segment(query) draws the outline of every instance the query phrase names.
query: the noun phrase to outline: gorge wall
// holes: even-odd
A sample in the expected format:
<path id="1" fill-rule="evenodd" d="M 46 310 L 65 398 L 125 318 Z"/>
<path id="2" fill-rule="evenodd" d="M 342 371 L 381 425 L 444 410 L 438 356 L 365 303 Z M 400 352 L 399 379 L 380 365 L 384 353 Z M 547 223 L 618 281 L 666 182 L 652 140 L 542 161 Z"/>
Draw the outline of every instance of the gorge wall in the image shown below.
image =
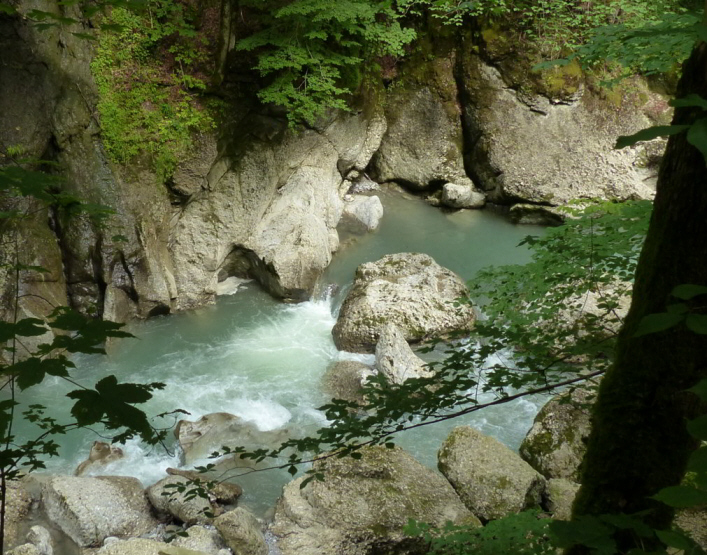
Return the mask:
<path id="1" fill-rule="evenodd" d="M 251 94 L 236 91 L 239 77 L 226 63 L 220 93 L 227 101 L 226 118 L 215 130 L 197 135 L 191 153 L 165 182 L 143 158 L 121 166 L 109 160 L 101 138 L 101 123 L 96 110 L 97 90 L 89 67 L 94 45 L 58 27 L 38 31 L 24 16 L 34 7 L 58 9 L 45 0 L 20 1 L 18 15 L 0 15 L 0 145 L 21 148 L 23 158 L 53 161 L 50 171 L 64 177 L 66 190 L 89 202 L 110 206 L 116 213 L 100 227 L 87 217 L 69 218 L 42 208 L 22 225 L 19 261 L 26 265 L 43 266 L 48 272 L 27 272 L 20 285 L 21 303 L 24 315 L 43 315 L 62 303 L 118 322 L 197 307 L 214 300 L 217 284 L 232 276 L 254 277 L 275 296 L 294 302 L 308 298 L 339 244 L 337 228 L 350 187 L 365 174 L 380 182 L 393 181 L 415 191 L 431 195 L 447 182 L 471 186 L 493 203 L 508 205 L 556 206 L 577 198 L 649 198 L 652 194 L 649 161 L 653 145 L 615 152 L 612 147 L 618 135 L 635 133 L 668 106 L 642 82 L 634 81 L 629 93 L 614 98 L 568 71 L 552 72 L 552 83 L 529 80 L 529 68 L 516 60 L 514 51 L 497 38 L 461 31 L 446 31 L 442 41 L 429 38 L 356 100 L 354 111 L 333 113 L 307 128 L 291 129 L 281 111 L 259 105 Z M 0 269 L 1 310 L 8 311 L 15 292 L 11 273 Z M 239 56 L 228 36 L 230 12 L 222 9 L 223 62 Z M 8 247 L 3 254 L 7 261 L 16 252 Z"/>

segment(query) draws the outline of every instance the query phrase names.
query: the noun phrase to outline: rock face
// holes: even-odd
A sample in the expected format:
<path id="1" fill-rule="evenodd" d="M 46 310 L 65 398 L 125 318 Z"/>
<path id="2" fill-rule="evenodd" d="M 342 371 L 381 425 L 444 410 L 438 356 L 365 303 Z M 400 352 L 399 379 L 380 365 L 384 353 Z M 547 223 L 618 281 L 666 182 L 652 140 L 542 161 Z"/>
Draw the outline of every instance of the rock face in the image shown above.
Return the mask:
<path id="1" fill-rule="evenodd" d="M 261 529 L 261 525 L 254 516 L 243 508 L 238 508 L 220 516 L 214 521 L 214 525 L 232 551 L 237 554 L 242 555 L 268 555 L 268 547 Z"/>
<path id="2" fill-rule="evenodd" d="M 75 471 L 74 476 L 80 476 L 94 469 L 104 467 L 109 463 L 123 458 L 124 454 L 122 449 L 104 442 L 95 441 L 92 446 L 87 460 L 79 464 Z"/>
<path id="3" fill-rule="evenodd" d="M 220 534 L 214 528 L 195 525 L 190 527 L 185 531 L 187 536 L 178 536 L 169 543 L 174 546 L 203 552 L 212 555 L 232 555 L 228 550 L 226 545 Z"/>
<path id="4" fill-rule="evenodd" d="M 387 377 L 389 382 L 395 384 L 402 384 L 406 379 L 431 376 L 433 373 L 426 368 L 425 362 L 412 351 L 399 328 L 395 324 L 389 323 L 381 328 L 380 335 L 375 352 L 375 368 Z"/>
<path id="5" fill-rule="evenodd" d="M 589 404 L 592 393 L 582 388 L 575 388 L 571 394 L 563 393 L 549 401 L 539 412 L 531 429 L 522 443 L 519 451 L 522 458 L 547 478 L 565 478 L 577 482 L 579 478 L 579 466 L 586 451 L 586 442 L 591 431 L 590 410 Z"/>
<path id="6" fill-rule="evenodd" d="M 620 101 L 616 107 L 600 99 L 591 91 L 580 88 L 574 96 L 561 99 L 549 99 L 543 96 L 527 97 L 512 89 L 495 67 L 489 65 L 467 45 L 461 56 L 461 94 L 463 98 L 464 143 L 468 146 L 467 167 L 473 168 L 474 183 L 486 192 L 492 202 L 507 202 L 527 201 L 535 204 L 558 205 L 577 198 L 652 198 L 653 190 L 645 180 L 651 173 L 640 165 L 642 148 L 613 150 L 617 136 L 631 134 L 651 124 L 638 106 L 630 101 Z"/>
<path id="7" fill-rule="evenodd" d="M 571 516 L 573 502 L 580 488 L 580 484 L 561 478 L 554 478 L 547 481 L 547 510 L 551 513 L 553 518 L 557 520 L 570 520 Z"/>
<path id="8" fill-rule="evenodd" d="M 387 131 L 371 163 L 374 178 L 380 182 L 394 181 L 416 190 L 426 189 L 432 184 L 447 181 L 453 182 L 467 178 L 462 157 L 463 140 L 460 109 L 453 71 L 453 61 L 451 57 L 439 56 L 429 61 L 422 79 L 408 79 L 406 86 L 389 94 L 386 104 Z"/>
<path id="9" fill-rule="evenodd" d="M 440 526 L 447 521 L 477 525 L 478 521 L 464 506 L 447 481 L 434 471 L 420 464 L 400 448 L 369 447 L 362 451 L 363 459 L 333 458 L 315 463 L 315 468 L 325 473 L 324 482 L 313 481 L 300 490 L 303 478 L 297 479 L 285 486 L 283 494 L 277 505 L 272 530 L 277 537 L 282 555 L 362 555 L 372 553 L 406 553 L 414 551 L 414 540 L 406 539 L 402 529 L 410 518 Z"/>
<path id="10" fill-rule="evenodd" d="M 401 331 L 406 341 L 418 341 L 429 338 L 442 336 L 454 331 L 469 329 L 473 322 L 473 309 L 467 304 L 453 306 L 455 300 L 468 297 L 468 290 L 461 278 L 449 270 L 440 266 L 429 255 L 413 253 L 401 253 L 384 256 L 380 261 L 362 264 L 357 270 L 354 283 L 341 308 L 339 317 L 333 329 L 334 342 L 339 349 L 354 352 L 373 352 L 382 328 L 386 323 L 394 323 Z"/>
<path id="11" fill-rule="evenodd" d="M 42 499 L 48 518 L 54 523 L 76 543 L 83 547 L 100 546 L 106 537 L 113 536 L 125 538 L 142 535 L 159 524 L 152 514 L 151 508 L 140 483 L 136 478 L 120 477 L 99 477 L 95 478 L 75 477 L 54 477 L 43 486 Z"/>
<path id="12" fill-rule="evenodd" d="M 438 468 L 445 475 L 470 511 L 483 520 L 492 520 L 530 508 L 539 507 L 546 486 L 544 478 L 509 449 L 496 440 L 482 434 L 473 428 L 462 426 L 454 429 L 445 441 L 438 454 Z"/>

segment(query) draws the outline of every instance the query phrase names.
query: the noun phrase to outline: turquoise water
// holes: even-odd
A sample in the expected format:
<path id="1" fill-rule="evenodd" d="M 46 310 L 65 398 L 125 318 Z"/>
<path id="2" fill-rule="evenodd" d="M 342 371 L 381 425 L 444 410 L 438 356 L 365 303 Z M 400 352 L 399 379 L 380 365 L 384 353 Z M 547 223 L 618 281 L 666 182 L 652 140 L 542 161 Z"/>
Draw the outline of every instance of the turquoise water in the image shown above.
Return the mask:
<path id="1" fill-rule="evenodd" d="M 515 246 L 528 234 L 539 232 L 538 228 L 512 225 L 502 217 L 489 211 L 442 212 L 415 198 L 391 192 L 380 192 L 386 212 L 379 230 L 366 236 L 342 240 L 342 246 L 322 280 L 322 291 L 333 282 L 341 287 L 335 296 L 294 305 L 276 302 L 252 282 L 233 295 L 220 297 L 216 304 L 187 313 L 161 317 L 131 325 L 130 329 L 138 338 L 120 342 L 109 357 L 87 356 L 77 358 L 77 378 L 92 384 L 106 374 L 115 374 L 123 381 L 166 382 L 167 388 L 157 393 L 147 409 L 152 415 L 180 408 L 189 412 L 192 420 L 212 412 L 230 412 L 256 424 L 262 431 L 283 429 L 294 435 L 310 433 L 327 423 L 318 408 L 328 400 L 319 387 L 321 377 L 333 361 L 350 358 L 372 363 L 372 356 L 337 352 L 331 337 L 336 311 L 359 263 L 378 259 L 388 253 L 410 251 L 429 253 L 441 264 L 470 280 L 480 268 L 493 264 L 526 262 L 529 253 Z M 512 447 L 517 448 L 538 409 L 534 401 L 522 400 L 513 404 L 488 409 L 464 420 Z M 134 475 L 147 485 L 163 477 L 166 467 L 179 465 L 178 455 L 133 443 L 125 446 L 126 458 L 107 467 L 103 473 Z M 290 476 L 285 471 L 268 471 L 233 478 L 245 488 L 242 503 L 263 516 L 272 505 Z M 435 466 L 437 449 L 451 427 L 463 423 L 457 421 L 405 433 L 397 441 L 427 465 Z M 63 439 L 61 458 L 49 461 L 50 471 L 71 472 L 86 457 L 92 441 L 101 438 L 89 433 L 76 433 Z M 70 389 L 56 379 L 34 390 L 31 402 L 46 404 L 58 416 L 70 406 L 64 395 Z M 162 425 L 173 425 L 175 417 L 155 423 Z"/>

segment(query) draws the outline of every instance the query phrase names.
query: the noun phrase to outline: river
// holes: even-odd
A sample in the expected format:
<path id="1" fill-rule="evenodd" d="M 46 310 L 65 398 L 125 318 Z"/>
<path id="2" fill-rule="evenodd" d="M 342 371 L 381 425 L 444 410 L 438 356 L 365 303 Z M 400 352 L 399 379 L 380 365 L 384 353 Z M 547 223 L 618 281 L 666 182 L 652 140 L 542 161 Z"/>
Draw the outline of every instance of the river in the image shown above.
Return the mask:
<path id="1" fill-rule="evenodd" d="M 116 374 L 122 381 L 165 382 L 168 387 L 157 393 L 146 410 L 153 415 L 178 408 L 188 411 L 192 420 L 211 412 L 228 412 L 254 422 L 261 430 L 287 429 L 299 433 L 312 432 L 326 423 L 318 407 L 328 400 L 318 385 L 328 366 L 336 360 L 353 359 L 372 362 L 373 356 L 337 352 L 331 337 L 336 312 L 359 264 L 396 252 L 425 252 L 466 279 L 472 279 L 479 269 L 494 264 L 522 263 L 530 258 L 527 250 L 516 246 L 527 235 L 541 232 L 537 227 L 511 225 L 506 218 L 489 210 L 444 212 L 406 194 L 385 190 L 380 192 L 386 211 L 379 230 L 361 237 L 342 237 L 342 246 L 321 282 L 340 286 L 335 296 L 297 304 L 285 304 L 275 301 L 252 282 L 242 287 L 236 294 L 220 297 L 214 305 L 188 312 L 131 324 L 129 329 L 137 338 L 120 342 L 109 356 L 82 356 L 75 358 L 77 380 L 92 384 L 106 374 Z M 463 420 L 517 450 L 539 407 L 539 401 L 520 400 L 515 403 L 481 411 Z M 147 485 L 165 476 L 165 468 L 179 465 L 178 456 L 132 442 L 125 447 L 126 458 L 107 467 L 103 473 L 137 476 Z M 248 474 L 234 479 L 244 487 L 243 505 L 265 516 L 291 476 L 283 471 Z M 457 421 L 404 433 L 397 442 L 430 467 L 436 465 L 436 452 L 450 428 L 463 422 Z M 69 473 L 86 457 L 96 434 L 79 432 L 61 438 L 61 456 L 47 462 L 49 471 Z M 72 388 L 55 378 L 32 390 L 32 402 L 47 405 L 54 416 L 66 415 L 70 404 L 64 393 Z M 24 422 L 19 434 L 29 433 Z"/>

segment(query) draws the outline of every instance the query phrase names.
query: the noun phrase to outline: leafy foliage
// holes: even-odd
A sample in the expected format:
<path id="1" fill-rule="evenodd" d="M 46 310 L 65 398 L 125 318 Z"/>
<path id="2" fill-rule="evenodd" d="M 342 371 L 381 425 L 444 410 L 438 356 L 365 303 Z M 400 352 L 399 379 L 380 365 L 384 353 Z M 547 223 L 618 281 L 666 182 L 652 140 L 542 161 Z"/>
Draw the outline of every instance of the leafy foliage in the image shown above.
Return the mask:
<path id="1" fill-rule="evenodd" d="M 145 10 L 114 9 L 103 19 L 111 24 L 100 33 L 96 53 L 91 65 L 100 95 L 98 104 L 104 143 L 109 154 L 114 160 L 125 163 L 144 153 L 148 155 L 160 175 L 165 179 L 171 175 L 179 158 L 185 155 L 192 144 L 192 132 L 210 129 L 214 124 L 213 115 L 201 95 L 205 90 L 210 63 L 207 38 L 196 31 L 186 5 L 168 0 L 148 0 Z"/>
<path id="2" fill-rule="evenodd" d="M 402 28 L 398 20 L 398 15 L 388 2 L 369 0 L 348 0 L 333 2 L 318 0 L 269 1 L 249 0 L 243 4 L 255 9 L 262 29 L 238 42 L 237 49 L 254 52 L 259 56 L 255 69 L 263 76 L 269 78 L 269 83 L 258 93 L 263 102 L 276 104 L 287 108 L 291 123 L 303 121 L 311 124 L 326 108 L 347 109 L 345 98 L 358 84 L 358 71 L 362 64 L 382 55 L 403 56 L 405 46 L 415 38 L 414 30 Z"/>

